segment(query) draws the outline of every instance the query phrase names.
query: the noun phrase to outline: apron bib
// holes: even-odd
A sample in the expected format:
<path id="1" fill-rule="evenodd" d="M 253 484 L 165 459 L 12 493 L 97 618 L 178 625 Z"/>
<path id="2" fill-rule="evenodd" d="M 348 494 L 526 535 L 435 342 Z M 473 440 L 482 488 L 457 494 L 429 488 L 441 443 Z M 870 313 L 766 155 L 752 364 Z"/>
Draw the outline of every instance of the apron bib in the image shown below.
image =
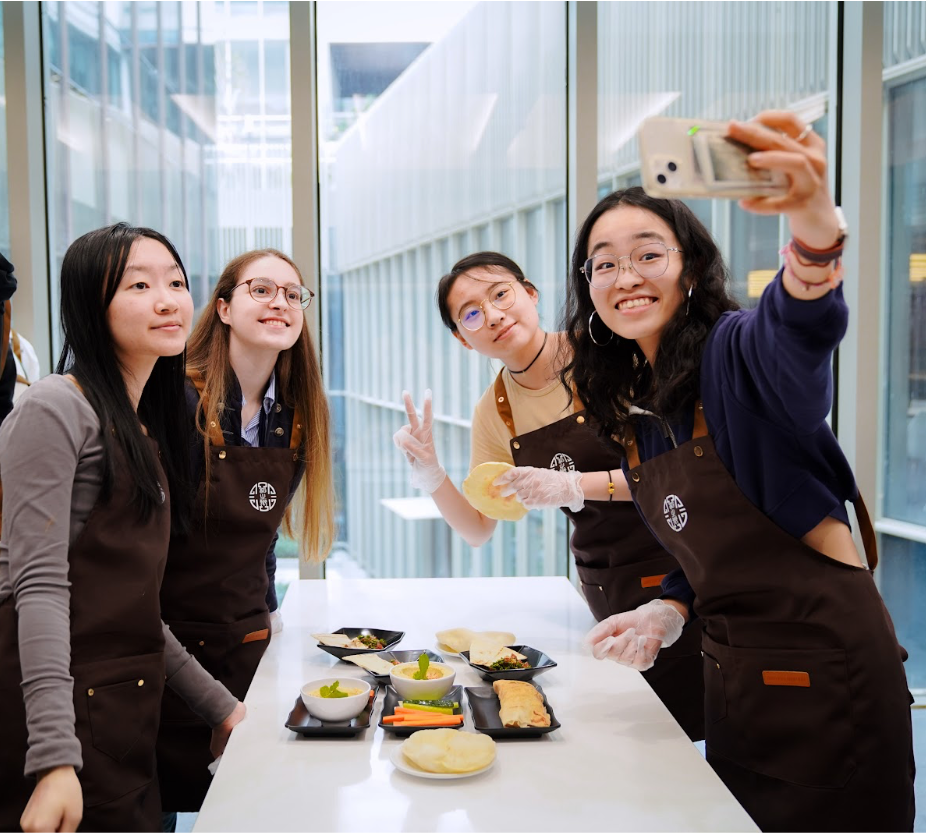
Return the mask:
<path id="1" fill-rule="evenodd" d="M 585 597 L 595 618 L 600 621 L 614 614 L 633 609 L 661 595 L 660 582 L 665 574 L 678 567 L 678 562 L 660 546 L 646 527 L 631 501 L 586 501 L 582 511 L 561 510 L 573 521 L 574 529 L 570 544 Z M 515 465 L 585 472 L 608 470 L 620 474 L 622 456 L 618 448 L 610 446 L 598 437 L 596 426 L 574 394 L 573 413 L 549 425 L 518 436 L 501 372 L 495 380 L 496 409 L 511 433 L 510 448 Z M 703 739 L 703 695 L 701 647 L 701 627 L 687 628 L 677 643 L 660 654 L 655 666 L 642 674 L 692 740 Z"/>
<path id="2" fill-rule="evenodd" d="M 913 759 L 909 692 L 902 664 L 905 656 L 869 570 L 835 561 L 788 534 L 746 499 L 716 453 L 699 403 L 696 408 L 693 440 L 641 464 L 632 431 L 626 437 L 629 488 L 652 530 L 679 561 L 696 595 L 694 606 L 704 624 L 705 731 L 708 762 L 763 831 L 911 831 L 914 822 Z M 860 527 L 872 567 L 877 563 L 873 531 L 861 498 L 856 503 Z"/>
<path id="3" fill-rule="evenodd" d="M 205 669 L 228 688 L 237 699 L 243 700 L 270 638 L 270 620 L 266 604 L 267 580 L 265 556 L 285 513 L 291 483 L 298 470 L 300 436 L 295 425 L 292 448 L 223 446 L 224 440 L 215 437 L 209 451 L 211 463 L 207 518 L 205 484 L 201 481 L 193 513 L 194 529 L 185 540 L 172 540 L 161 595 L 162 616 L 181 643 Z M 207 769 L 213 758 L 209 750 L 212 729 L 169 689 L 165 693 L 157 752 L 164 811 L 198 811 L 212 778 Z"/>
<path id="4" fill-rule="evenodd" d="M 130 483 L 120 450 L 116 446 L 115 482 L 110 500 L 97 502 L 75 543 L 69 549 L 71 672 L 74 682 L 75 731 L 82 748 L 83 768 L 78 772 L 85 807 L 79 831 L 160 831 L 160 804 L 156 775 L 155 749 L 165 675 L 162 630 L 158 594 L 170 536 L 168 481 L 159 465 L 158 472 L 165 499 L 146 524 L 133 522 L 136 510 L 130 499 Z M 4 737 L 0 749 L 0 782 L 3 786 L 3 799 L 0 803 L 0 831 L 20 831 L 19 819 L 37 783 L 22 776 L 27 744 L 18 638 L 18 622 L 12 595 L 0 605 L 0 712 L 3 716 Z"/>

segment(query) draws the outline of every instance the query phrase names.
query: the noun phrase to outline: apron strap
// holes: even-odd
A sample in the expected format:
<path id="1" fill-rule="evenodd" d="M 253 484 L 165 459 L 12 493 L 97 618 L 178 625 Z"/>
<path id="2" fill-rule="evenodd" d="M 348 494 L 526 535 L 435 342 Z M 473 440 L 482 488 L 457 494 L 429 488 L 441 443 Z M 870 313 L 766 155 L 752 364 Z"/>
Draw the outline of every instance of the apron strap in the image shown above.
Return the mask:
<path id="1" fill-rule="evenodd" d="M 204 395 L 205 380 L 199 369 L 192 368 L 188 368 L 187 375 L 194 385 L 200 397 L 202 404 L 204 417 L 206 417 L 208 403 Z M 208 432 L 209 441 L 211 445 L 221 447 L 225 446 L 224 436 L 218 424 L 218 420 L 211 420 Z"/>
<path id="2" fill-rule="evenodd" d="M 516 437 L 513 416 L 507 393 L 503 379 L 503 371 L 500 371 L 496 378 L 494 385 L 495 402 L 497 411 L 502 420 L 509 430 L 512 437 Z"/>
<path id="3" fill-rule="evenodd" d="M 297 449 L 301 447 L 303 435 L 303 418 L 298 408 L 294 413 L 290 444 L 290 449 Z"/>
<path id="4" fill-rule="evenodd" d="M 873 572 L 878 564 L 879 560 L 876 535 L 871 522 L 870 516 L 863 498 L 860 492 L 853 501 L 859 526 L 859 532 L 862 540 L 869 569 Z"/>
<path id="5" fill-rule="evenodd" d="M 625 450 L 630 468 L 637 468 L 640 464 L 640 459 L 633 428 L 628 424 L 624 431 L 622 444 Z M 709 434 L 704 416 L 703 403 L 699 400 L 695 403 L 692 439 L 705 437 Z"/>
<path id="6" fill-rule="evenodd" d="M 695 405 L 694 414 L 693 430 L 692 439 L 704 437 L 708 436 L 708 431 L 704 415 L 703 405 L 702 401 L 698 400 Z"/>
<path id="7" fill-rule="evenodd" d="M 4 369 L 8 355 L 10 339 L 11 319 L 11 304 L 10 300 L 6 300 L 3 304 L 2 344 L 0 344 L 0 373 Z"/>
<path id="8" fill-rule="evenodd" d="M 585 409 L 585 406 L 579 397 L 575 383 L 571 383 L 572 395 L 572 399 L 573 413 L 576 413 Z"/>

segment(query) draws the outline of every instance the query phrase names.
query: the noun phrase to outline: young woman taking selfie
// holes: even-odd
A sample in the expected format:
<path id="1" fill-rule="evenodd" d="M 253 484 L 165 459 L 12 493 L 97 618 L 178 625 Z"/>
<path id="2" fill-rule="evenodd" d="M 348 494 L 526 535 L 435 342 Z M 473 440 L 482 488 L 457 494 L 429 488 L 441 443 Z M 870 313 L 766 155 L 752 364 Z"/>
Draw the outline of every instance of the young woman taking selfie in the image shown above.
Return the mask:
<path id="1" fill-rule="evenodd" d="M 61 270 L 61 324 L 65 342 L 56 373 L 32 383 L 0 430 L 0 472 L 3 484 L 3 514 L 0 541 L 0 707 L 4 736 L 0 749 L 0 826 L 1 830 L 57 831 L 157 831 L 161 826 L 154 751 L 164 682 L 191 703 L 209 726 L 214 753 L 220 754 L 232 726 L 242 718 L 245 707 L 201 669 L 162 625 L 158 594 L 172 530 L 182 532 L 187 520 L 188 462 L 183 436 L 184 347 L 194 309 L 181 260 L 168 240 L 153 230 L 119 224 L 83 235 L 68 248 Z"/>
<path id="2" fill-rule="evenodd" d="M 679 565 L 651 536 L 631 503 L 620 467 L 620 447 L 600 437 L 580 400 L 561 386 L 558 375 L 564 361 L 563 334 L 543 331 L 537 309 L 539 294 L 515 262 L 500 253 L 480 252 L 462 259 L 439 282 L 436 301 L 444 324 L 464 348 L 505 363 L 502 370 L 477 403 L 473 417 L 470 469 L 493 460 L 516 464 L 502 479 L 528 508 L 560 507 L 575 524 L 570 544 L 587 601 L 597 620 L 658 597 L 660 579 Z M 438 460 L 432 434 L 432 404 L 429 396 L 425 398 L 423 419 L 419 420 L 410 397 L 404 394 L 409 423 L 395 434 L 395 442 L 406 454 L 413 468 L 413 484 L 429 491 L 448 523 L 475 547 L 489 540 L 498 522 L 475 510 L 450 480 Z M 644 676 L 693 740 L 703 738 L 703 696 L 698 628 L 693 628 Z"/>
<path id="3" fill-rule="evenodd" d="M 852 540 L 846 502 L 854 502 L 870 568 L 877 564 L 873 531 L 848 463 L 826 420 L 832 402 L 832 353 L 845 333 L 849 313 L 840 288 L 845 229 L 827 188 L 825 142 L 790 113 L 775 111 L 730 127 L 730 136 L 755 149 L 749 164 L 787 175 L 787 194 L 742 200 L 743 209 L 764 214 L 786 214 L 791 233 L 782 268 L 753 310 L 741 310 L 729 293 L 724 264 L 707 230 L 682 202 L 650 198 L 638 187 L 608 195 L 593 209 L 577 236 L 570 277 L 568 335 L 574 358 L 564 371 L 601 425 L 623 443 L 628 486 L 649 527 L 682 567 L 663 581 L 664 599 L 606 619 L 588 634 L 595 654 L 643 670 L 697 617 L 703 622 L 706 751 L 710 764 L 763 831 L 912 831 L 914 807 L 910 698 L 893 624 Z"/>
<path id="4" fill-rule="evenodd" d="M 161 593 L 162 616 L 187 649 L 237 697 L 243 699 L 271 636 L 271 613 L 279 617 L 274 585 L 277 531 L 281 524 L 298 541 L 306 557 L 319 561 L 325 558 L 333 537 L 333 498 L 328 409 L 318 361 L 304 314 L 313 297 L 294 262 L 276 249 L 244 252 L 227 265 L 191 337 L 188 351 L 187 426 L 196 495 L 188 533 L 173 535 Z M 198 810 L 210 782 L 209 728 L 179 698 L 166 694 L 157 751 L 164 810 L 169 813 Z"/>

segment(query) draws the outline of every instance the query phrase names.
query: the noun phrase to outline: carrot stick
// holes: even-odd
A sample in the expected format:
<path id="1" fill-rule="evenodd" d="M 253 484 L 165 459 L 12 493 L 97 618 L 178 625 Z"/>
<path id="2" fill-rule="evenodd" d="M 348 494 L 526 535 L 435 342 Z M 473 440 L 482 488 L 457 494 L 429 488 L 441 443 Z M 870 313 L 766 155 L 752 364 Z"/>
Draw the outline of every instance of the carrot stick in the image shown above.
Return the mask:
<path id="1" fill-rule="evenodd" d="M 403 720 L 403 716 L 392 715 L 382 716 L 382 720 L 384 724 L 388 724 L 399 723 Z"/>
<path id="2" fill-rule="evenodd" d="M 427 717 L 420 719 L 412 719 L 408 718 L 396 723 L 402 726 L 454 726 L 463 722 L 463 715 L 454 715 L 450 716 L 444 715 L 432 717 Z"/>

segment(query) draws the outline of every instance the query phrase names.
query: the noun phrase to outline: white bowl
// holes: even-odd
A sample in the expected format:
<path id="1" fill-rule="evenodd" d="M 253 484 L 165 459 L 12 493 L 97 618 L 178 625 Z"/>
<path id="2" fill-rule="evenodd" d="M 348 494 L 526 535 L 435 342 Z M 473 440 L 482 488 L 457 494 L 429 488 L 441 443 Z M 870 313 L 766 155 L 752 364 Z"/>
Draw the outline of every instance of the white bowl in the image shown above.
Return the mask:
<path id="1" fill-rule="evenodd" d="M 339 676 L 314 680 L 302 686 L 301 691 L 302 701 L 311 715 L 323 721 L 347 721 L 359 715 L 368 703 L 371 687 L 367 681 L 345 676 Z M 337 680 L 341 691 L 360 689 L 359 693 L 343 698 L 323 698 L 309 693 L 319 690 L 321 686 L 329 686 Z"/>
<path id="2" fill-rule="evenodd" d="M 447 664 L 431 662 L 429 668 L 440 668 L 445 674 L 440 678 L 429 680 L 417 680 L 399 675 L 399 671 L 405 669 L 418 670 L 418 662 L 409 662 L 394 666 L 390 672 L 390 682 L 402 698 L 415 699 L 440 699 L 453 688 L 455 677 L 455 670 Z"/>

